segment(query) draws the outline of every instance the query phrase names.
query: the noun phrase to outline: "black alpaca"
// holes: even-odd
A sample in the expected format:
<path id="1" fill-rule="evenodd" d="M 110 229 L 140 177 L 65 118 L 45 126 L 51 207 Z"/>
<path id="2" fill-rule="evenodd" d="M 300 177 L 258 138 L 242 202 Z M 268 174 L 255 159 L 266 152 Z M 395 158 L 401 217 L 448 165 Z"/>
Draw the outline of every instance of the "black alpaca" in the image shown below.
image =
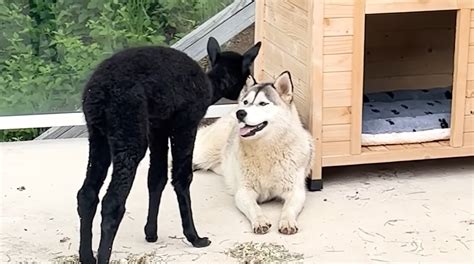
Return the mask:
<path id="1" fill-rule="evenodd" d="M 167 47 L 145 47 L 128 49 L 118 53 L 100 64 L 86 85 L 83 97 L 83 108 L 89 134 L 89 159 L 85 181 L 77 195 L 80 220 L 80 242 L 79 255 L 81 263 L 95 263 L 91 244 L 92 236 L 92 224 L 99 200 L 98 193 L 102 186 L 111 162 L 113 166 L 112 179 L 102 202 L 102 212 L 101 235 L 97 259 L 99 263 L 108 263 L 110 256 L 114 238 L 125 211 L 125 204 L 133 183 L 138 165 L 144 156 L 148 146 L 150 150 L 150 165 L 148 174 L 149 208 L 145 229 L 146 241 L 153 242 L 157 240 L 157 216 L 162 193 L 167 181 L 167 172 L 168 138 L 171 142 L 172 162 L 172 181 L 178 200 L 184 235 L 194 247 L 204 247 L 210 244 L 208 238 L 198 236 L 193 220 L 191 207 L 190 186 L 193 177 L 192 170 L 192 160 L 195 137 L 198 125 L 205 114 L 209 106 L 223 97 L 233 100 L 237 98 L 249 75 L 251 66 L 260 48 L 259 42 L 243 55 L 233 52 L 221 52 L 218 42 L 213 38 L 209 38 L 207 49 L 211 64 L 211 70 L 206 74 L 195 61 L 182 52 Z"/>

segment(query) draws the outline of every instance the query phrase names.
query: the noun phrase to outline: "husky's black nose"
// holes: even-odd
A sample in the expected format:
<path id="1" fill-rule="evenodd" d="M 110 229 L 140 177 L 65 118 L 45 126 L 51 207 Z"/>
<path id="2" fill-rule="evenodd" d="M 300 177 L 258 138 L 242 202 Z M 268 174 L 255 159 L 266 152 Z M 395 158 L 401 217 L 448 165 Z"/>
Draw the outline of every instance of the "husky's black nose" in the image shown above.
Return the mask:
<path id="1" fill-rule="evenodd" d="M 245 117 L 246 117 L 247 113 L 245 110 L 239 110 L 236 112 L 236 116 L 239 121 L 243 122 Z"/>

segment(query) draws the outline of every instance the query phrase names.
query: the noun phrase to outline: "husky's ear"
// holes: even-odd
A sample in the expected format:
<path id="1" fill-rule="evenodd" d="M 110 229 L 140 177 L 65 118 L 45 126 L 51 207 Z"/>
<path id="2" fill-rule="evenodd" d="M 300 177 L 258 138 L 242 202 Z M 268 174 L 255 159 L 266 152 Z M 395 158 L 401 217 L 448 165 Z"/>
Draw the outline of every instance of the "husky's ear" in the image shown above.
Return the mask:
<path id="1" fill-rule="evenodd" d="M 215 65 L 221 51 L 220 46 L 216 39 L 214 37 L 210 37 L 208 41 L 207 48 L 207 50 L 210 62 L 211 62 L 211 65 Z"/>
<path id="2" fill-rule="evenodd" d="M 257 42 L 257 43 L 243 54 L 242 68 L 242 72 L 245 72 L 249 70 L 256 57 L 257 56 L 261 46 L 261 42 Z"/>
<path id="3" fill-rule="evenodd" d="M 276 90 L 282 99 L 284 101 L 287 103 L 291 103 L 293 99 L 293 85 L 290 72 L 288 71 L 284 71 L 277 77 L 274 83 L 274 88 L 275 86 Z"/>
<path id="4" fill-rule="evenodd" d="M 254 77 L 252 77 L 254 76 L 250 74 L 247 78 L 245 86 L 248 87 L 254 86 L 256 83 L 257 85 L 257 83 Z"/>
<path id="5" fill-rule="evenodd" d="M 254 77 L 251 74 L 247 77 L 246 82 L 241 92 L 241 94 L 243 94 L 247 93 L 249 89 L 253 86 L 257 84 L 257 83 Z"/>

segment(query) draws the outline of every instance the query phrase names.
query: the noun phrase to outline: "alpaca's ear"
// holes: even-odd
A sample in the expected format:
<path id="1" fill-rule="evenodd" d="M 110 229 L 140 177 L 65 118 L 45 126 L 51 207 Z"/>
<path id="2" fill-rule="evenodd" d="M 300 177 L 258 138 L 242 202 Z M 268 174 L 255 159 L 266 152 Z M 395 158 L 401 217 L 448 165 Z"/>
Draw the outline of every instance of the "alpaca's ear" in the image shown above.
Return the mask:
<path id="1" fill-rule="evenodd" d="M 287 103 L 291 103 L 293 98 L 293 85 L 290 72 L 288 71 L 284 71 L 277 77 L 274 83 L 274 86 L 282 99 L 284 101 Z"/>
<path id="2" fill-rule="evenodd" d="M 221 51 L 220 46 L 218 42 L 214 37 L 210 37 L 208 41 L 207 48 L 207 50 L 210 62 L 211 62 L 211 65 L 214 65 L 216 62 L 219 56 L 219 54 Z"/>
<path id="3" fill-rule="evenodd" d="M 251 66 L 259 52 L 261 46 L 261 42 L 257 42 L 257 43 L 243 54 L 242 71 L 245 72 L 249 70 L 250 70 Z"/>

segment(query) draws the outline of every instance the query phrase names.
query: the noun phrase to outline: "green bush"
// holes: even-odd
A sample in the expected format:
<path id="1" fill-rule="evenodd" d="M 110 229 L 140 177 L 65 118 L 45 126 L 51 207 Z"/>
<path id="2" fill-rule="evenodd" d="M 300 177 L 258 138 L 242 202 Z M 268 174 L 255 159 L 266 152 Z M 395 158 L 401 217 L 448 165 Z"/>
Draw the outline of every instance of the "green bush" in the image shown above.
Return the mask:
<path id="1" fill-rule="evenodd" d="M 48 129 L 46 128 L 29 128 L 27 129 L 5 130 L 0 130 L 0 142 L 4 142 L 19 141 L 31 140 L 37 137 L 42 133 Z"/>
<path id="2" fill-rule="evenodd" d="M 0 69 L 0 115 L 35 113 L 62 112 L 78 111 L 80 107 L 80 93 L 88 75 L 97 63 L 114 52 L 123 48 L 141 45 L 170 45 L 232 1 L 200 0 L 94 0 L 87 1 L 72 0 L 0 0 Z"/>
<path id="3" fill-rule="evenodd" d="M 5 115 L 80 111 L 80 94 L 89 74 L 98 63 L 118 50 L 129 47 L 143 45 L 171 45 L 184 35 L 232 2 L 231 0 L 91 0 L 0 0 L 0 115 Z"/>

